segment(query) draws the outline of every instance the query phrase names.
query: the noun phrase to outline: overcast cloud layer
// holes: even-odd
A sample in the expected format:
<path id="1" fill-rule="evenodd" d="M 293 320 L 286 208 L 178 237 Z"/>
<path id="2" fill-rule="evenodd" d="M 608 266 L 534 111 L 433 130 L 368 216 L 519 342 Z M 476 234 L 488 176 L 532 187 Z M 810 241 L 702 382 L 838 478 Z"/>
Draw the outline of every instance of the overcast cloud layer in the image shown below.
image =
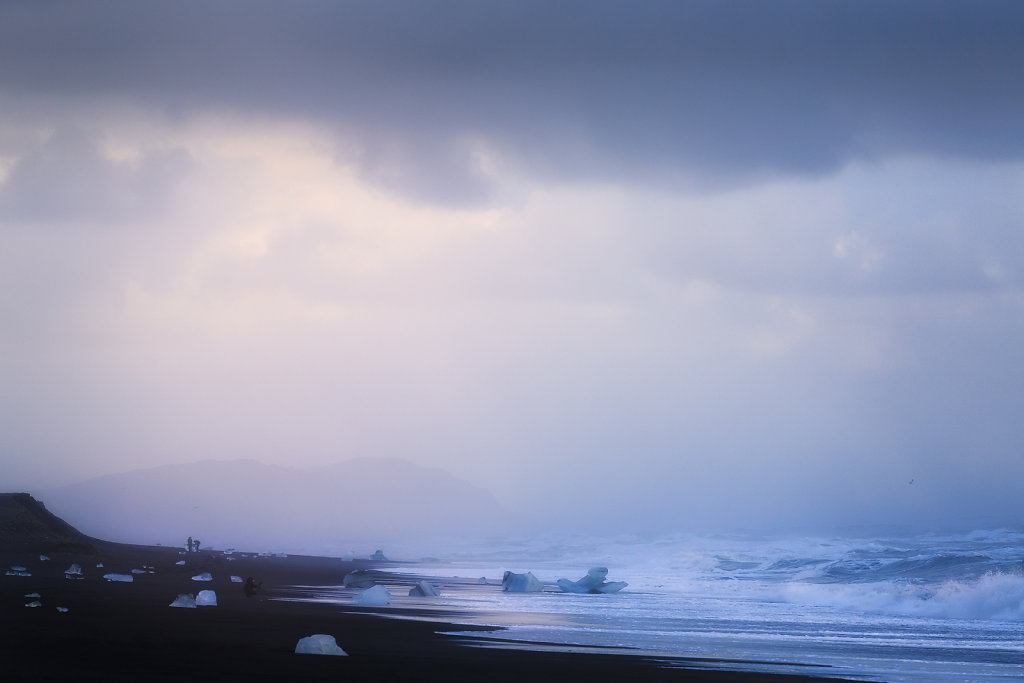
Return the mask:
<path id="1" fill-rule="evenodd" d="M 362 456 L 396 456 L 446 469 L 492 491 L 504 503 L 567 521 L 611 522 L 623 532 L 889 523 L 930 528 L 1024 524 L 1016 483 L 1024 480 L 1024 362 L 1024 78 L 1024 6 L 1017 2 L 265 3 L 0 3 L 0 421 L 0 488 L 37 488 L 155 464 L 242 457 L 307 466 Z"/>

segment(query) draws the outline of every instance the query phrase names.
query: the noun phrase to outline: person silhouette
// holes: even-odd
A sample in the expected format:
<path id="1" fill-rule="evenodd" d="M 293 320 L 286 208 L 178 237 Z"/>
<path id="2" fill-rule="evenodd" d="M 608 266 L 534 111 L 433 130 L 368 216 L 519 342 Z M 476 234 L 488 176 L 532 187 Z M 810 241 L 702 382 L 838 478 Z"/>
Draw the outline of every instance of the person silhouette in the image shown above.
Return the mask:
<path id="1" fill-rule="evenodd" d="M 187 542 L 188 552 L 192 552 L 193 550 L 193 540 L 191 536 L 189 536 Z"/>

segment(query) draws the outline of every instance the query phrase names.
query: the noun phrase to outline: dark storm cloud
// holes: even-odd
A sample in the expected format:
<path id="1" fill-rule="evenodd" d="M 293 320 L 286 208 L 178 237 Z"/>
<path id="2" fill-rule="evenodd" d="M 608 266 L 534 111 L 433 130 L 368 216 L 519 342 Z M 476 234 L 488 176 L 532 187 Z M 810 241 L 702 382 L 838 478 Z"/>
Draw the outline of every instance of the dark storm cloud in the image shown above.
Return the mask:
<path id="1" fill-rule="evenodd" d="M 1024 155 L 1024 93 L 1019 66 L 1024 62 L 1024 6 L 1016 2 L 644 2 L 548 2 L 152 3 L 9 3 L 0 10 L 0 86 L 8 95 L 31 94 L 83 99 L 114 96 L 184 114 L 205 107 L 314 118 L 347 135 L 346 155 L 372 180 L 417 195 L 461 203 L 486 196 L 488 187 L 474 154 L 464 151 L 467 138 L 480 141 L 529 172 L 555 179 L 593 178 L 647 182 L 680 174 L 711 184 L 732 183 L 778 173 L 819 174 L 851 160 L 905 152 L 1009 160 Z"/>

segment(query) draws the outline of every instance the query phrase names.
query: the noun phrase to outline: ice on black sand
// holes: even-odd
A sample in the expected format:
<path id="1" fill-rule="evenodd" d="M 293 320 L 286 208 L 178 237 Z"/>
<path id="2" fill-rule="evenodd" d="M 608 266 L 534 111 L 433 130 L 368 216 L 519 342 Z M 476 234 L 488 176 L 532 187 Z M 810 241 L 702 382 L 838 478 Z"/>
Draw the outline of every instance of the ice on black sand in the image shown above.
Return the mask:
<path id="1" fill-rule="evenodd" d="M 372 606 L 385 606 L 390 604 L 391 600 L 390 592 L 382 585 L 376 585 L 361 592 L 353 597 L 353 603 L 361 605 Z"/>
<path id="2" fill-rule="evenodd" d="M 519 574 L 510 571 L 506 571 L 503 577 L 502 582 L 503 590 L 509 592 L 539 592 L 543 590 L 543 584 L 530 572 Z"/>
<path id="3" fill-rule="evenodd" d="M 440 590 L 425 580 L 421 580 L 420 582 L 410 589 L 409 594 L 410 597 L 440 597 Z"/>
<path id="4" fill-rule="evenodd" d="M 608 570 L 606 567 L 594 567 L 589 570 L 587 575 L 574 582 L 564 578 L 558 580 L 557 584 L 562 591 L 572 593 L 594 593 L 603 594 L 617 592 L 628 586 L 627 582 L 606 582 Z"/>
<path id="5" fill-rule="evenodd" d="M 197 604 L 196 599 L 190 594 L 179 594 L 177 597 L 169 606 L 179 608 L 196 608 Z"/>
<path id="6" fill-rule="evenodd" d="M 339 647 L 334 637 L 326 634 L 316 634 L 299 639 L 294 652 L 300 654 L 331 655 L 336 656 L 347 656 L 343 649 Z"/>

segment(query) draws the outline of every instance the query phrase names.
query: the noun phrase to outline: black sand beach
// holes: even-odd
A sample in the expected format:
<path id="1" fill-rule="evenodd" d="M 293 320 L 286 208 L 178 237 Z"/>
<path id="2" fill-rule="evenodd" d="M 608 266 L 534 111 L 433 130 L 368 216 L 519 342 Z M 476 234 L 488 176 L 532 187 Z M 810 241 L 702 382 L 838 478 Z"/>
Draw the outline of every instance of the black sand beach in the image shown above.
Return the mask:
<path id="1" fill-rule="evenodd" d="M 662 661 L 633 655 L 471 647 L 466 637 L 445 635 L 446 631 L 473 631 L 487 627 L 383 617 L 365 607 L 273 599 L 295 595 L 291 586 L 336 586 L 353 568 L 371 569 L 384 563 L 301 556 L 272 557 L 208 550 L 186 554 L 179 548 L 122 545 L 91 539 L 35 510 L 26 511 L 6 496 L 0 511 L 0 654 L 4 681 L 325 681 L 329 680 L 494 681 L 634 680 L 709 681 L 810 681 L 814 678 L 703 669 L 709 666 L 728 668 L 728 663 L 678 660 L 670 668 Z M 333 635 L 349 657 L 298 655 L 293 652 L 299 638 L 318 633 Z M 194 593 L 203 589 L 216 590 L 218 606 L 177 610 L 168 606 L 179 593 Z M 254 576 L 264 584 L 264 595 L 248 599 L 230 576 Z M 137 574 L 133 583 L 107 582 L 102 575 L 152 567 L 152 573 Z M 64 572 L 73 564 L 81 566 L 84 579 L 67 579 Z M 31 576 L 6 575 L 12 566 L 23 566 Z M 211 582 L 195 582 L 191 578 L 204 571 L 213 574 Z M 28 608 L 30 593 L 39 593 L 42 607 Z M 24 520 L 41 516 L 45 519 L 26 532 Z"/>

